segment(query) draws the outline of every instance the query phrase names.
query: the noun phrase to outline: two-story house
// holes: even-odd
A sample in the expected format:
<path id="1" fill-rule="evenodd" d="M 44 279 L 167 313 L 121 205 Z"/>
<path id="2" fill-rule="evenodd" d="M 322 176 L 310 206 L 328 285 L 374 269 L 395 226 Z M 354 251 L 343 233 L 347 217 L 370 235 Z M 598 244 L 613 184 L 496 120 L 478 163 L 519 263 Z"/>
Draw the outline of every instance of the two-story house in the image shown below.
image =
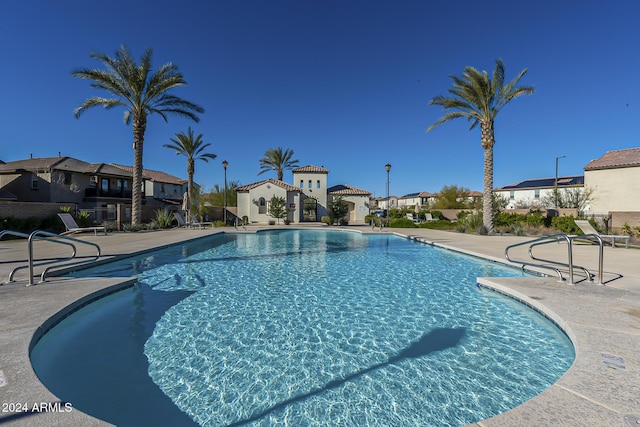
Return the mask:
<path id="1" fill-rule="evenodd" d="M 238 202 L 238 217 L 242 218 L 246 217 L 252 223 L 266 223 L 273 219 L 269 214 L 269 204 L 274 196 L 283 198 L 286 202 L 288 213 L 287 218 L 291 223 L 306 222 L 316 222 L 321 220 L 322 216 L 326 216 L 328 203 L 335 197 L 340 197 L 348 204 L 349 210 L 345 218 L 351 222 L 364 221 L 364 217 L 369 213 L 369 198 L 371 193 L 348 185 L 339 185 L 328 188 L 327 184 L 329 170 L 322 167 L 309 165 L 292 169 L 293 180 L 298 186 L 289 184 L 275 179 L 269 179 L 246 185 L 237 188 Z"/>

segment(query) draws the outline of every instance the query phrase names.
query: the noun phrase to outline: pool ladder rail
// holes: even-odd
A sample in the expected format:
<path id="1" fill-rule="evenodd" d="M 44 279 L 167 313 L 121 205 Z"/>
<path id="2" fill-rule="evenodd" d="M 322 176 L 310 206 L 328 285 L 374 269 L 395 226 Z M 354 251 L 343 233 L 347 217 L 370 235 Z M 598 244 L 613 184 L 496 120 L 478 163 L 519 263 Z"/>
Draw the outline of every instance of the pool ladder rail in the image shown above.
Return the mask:
<path id="1" fill-rule="evenodd" d="M 568 284 L 573 285 L 577 283 L 574 279 L 574 270 L 580 270 L 584 273 L 585 278 L 580 280 L 594 281 L 594 275 L 587 268 L 574 264 L 573 259 L 573 243 L 578 240 L 587 241 L 598 244 L 598 272 L 596 284 L 603 284 L 603 240 L 598 234 L 574 235 L 569 235 L 560 233 L 510 245 L 505 248 L 505 256 L 508 261 L 517 264 L 521 264 L 523 271 L 527 266 L 542 269 L 549 269 L 555 271 L 558 277 L 558 282 L 564 282 L 566 281 L 559 267 L 563 267 L 569 275 Z M 538 246 L 553 243 L 560 243 L 564 241 L 567 243 L 567 263 L 546 259 L 538 258 L 533 255 L 533 249 Z M 512 248 L 529 245 L 528 252 L 531 261 L 527 261 L 515 260 L 510 257 L 509 252 Z"/>
<path id="2" fill-rule="evenodd" d="M 29 282 L 26 286 L 34 285 L 34 267 L 47 266 L 42 272 L 40 276 L 40 283 L 45 282 L 50 269 L 54 267 L 70 267 L 82 264 L 99 259 L 101 255 L 101 251 L 100 246 L 94 243 L 67 236 L 40 230 L 36 230 L 29 234 L 19 232 L 10 230 L 4 230 L 0 232 L 0 240 L 6 235 L 23 238 L 27 239 L 28 253 L 27 265 L 15 267 L 9 274 L 8 283 L 13 282 L 16 272 L 23 269 L 28 269 L 29 273 Z M 68 246 L 72 248 L 72 254 L 66 257 L 34 259 L 34 251 L 33 246 L 35 240 L 46 241 Z M 81 244 L 94 247 L 97 251 L 96 255 L 87 257 L 85 255 L 81 261 L 77 256 L 77 251 L 76 244 Z M 23 262 L 23 260 L 16 262 Z"/>

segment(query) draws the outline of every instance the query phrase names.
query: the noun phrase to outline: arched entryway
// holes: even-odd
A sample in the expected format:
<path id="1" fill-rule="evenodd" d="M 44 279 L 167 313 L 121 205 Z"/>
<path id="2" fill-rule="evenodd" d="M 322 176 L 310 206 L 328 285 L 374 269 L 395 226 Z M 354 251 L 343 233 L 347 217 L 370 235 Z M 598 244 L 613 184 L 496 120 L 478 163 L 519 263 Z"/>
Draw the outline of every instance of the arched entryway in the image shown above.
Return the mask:
<path id="1" fill-rule="evenodd" d="M 317 213 L 317 200 L 311 197 L 308 197 L 303 200 L 303 212 L 302 222 L 318 222 Z"/>

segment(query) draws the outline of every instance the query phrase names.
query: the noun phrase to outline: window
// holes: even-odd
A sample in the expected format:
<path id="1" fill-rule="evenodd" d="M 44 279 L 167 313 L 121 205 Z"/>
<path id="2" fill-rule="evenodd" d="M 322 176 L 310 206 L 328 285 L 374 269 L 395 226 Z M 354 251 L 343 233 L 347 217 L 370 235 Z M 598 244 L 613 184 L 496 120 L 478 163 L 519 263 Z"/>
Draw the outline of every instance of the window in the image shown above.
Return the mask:
<path id="1" fill-rule="evenodd" d="M 317 188 L 319 189 L 320 187 L 320 180 L 317 180 L 316 187 Z"/>
<path id="2" fill-rule="evenodd" d="M 312 180 L 309 180 L 308 183 L 308 187 L 311 188 L 312 188 Z"/>
<path id="3" fill-rule="evenodd" d="M 304 180 L 300 180 L 300 188 L 304 188 Z"/>
<path id="4" fill-rule="evenodd" d="M 540 191 L 541 190 L 537 189 L 534 191 L 534 195 L 535 199 L 539 199 L 540 197 Z"/>
<path id="5" fill-rule="evenodd" d="M 65 172 L 64 175 L 64 184 L 66 185 L 70 185 L 72 182 L 72 174 L 69 172 Z"/>
<path id="6" fill-rule="evenodd" d="M 510 191 L 510 199 L 512 199 L 512 201 L 515 197 L 515 193 L 514 191 Z"/>
<path id="7" fill-rule="evenodd" d="M 109 190 L 109 179 L 107 178 L 102 178 L 101 181 L 101 193 L 104 194 L 108 194 Z"/>
<path id="8" fill-rule="evenodd" d="M 32 174 L 31 181 L 31 189 L 36 190 L 38 189 L 38 176 L 34 174 Z"/>
<path id="9" fill-rule="evenodd" d="M 259 206 L 258 213 L 261 214 L 266 214 L 267 209 L 266 205 L 266 201 L 265 198 L 261 197 L 260 196 L 258 203 L 258 208 Z"/>

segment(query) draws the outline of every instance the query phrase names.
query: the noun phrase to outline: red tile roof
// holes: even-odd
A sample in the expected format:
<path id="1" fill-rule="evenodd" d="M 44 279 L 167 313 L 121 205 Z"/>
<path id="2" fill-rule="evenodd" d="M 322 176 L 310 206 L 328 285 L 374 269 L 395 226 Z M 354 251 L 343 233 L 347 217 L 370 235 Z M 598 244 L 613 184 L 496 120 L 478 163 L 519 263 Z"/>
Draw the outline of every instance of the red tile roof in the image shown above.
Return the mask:
<path id="1" fill-rule="evenodd" d="M 601 157 L 588 163 L 584 168 L 585 171 L 589 170 L 610 169 L 616 168 L 635 167 L 640 166 L 640 148 L 632 148 L 628 149 L 624 149 L 611 151 L 607 152 Z"/>
<path id="2" fill-rule="evenodd" d="M 328 188 L 328 193 L 334 195 L 366 195 L 368 196 L 372 194 L 365 190 L 360 189 L 355 187 L 344 184 L 338 185 Z"/>
<path id="3" fill-rule="evenodd" d="M 152 181 L 170 184 L 182 185 L 187 183 L 187 180 L 168 174 L 164 172 L 146 169 L 143 169 L 143 177 Z M 114 164 L 112 163 L 111 165 L 129 172 L 133 173 L 133 167 L 124 165 Z"/>
<path id="4" fill-rule="evenodd" d="M 292 170 L 293 173 L 329 173 L 329 170 L 322 167 L 310 165 L 306 165 L 308 166 L 304 166 L 293 169 Z"/>
<path id="5" fill-rule="evenodd" d="M 236 188 L 236 191 L 248 191 L 255 188 L 268 183 L 275 185 L 284 189 L 287 191 L 301 191 L 301 189 L 299 188 L 279 180 L 272 178 L 269 179 L 242 186 Z"/>

